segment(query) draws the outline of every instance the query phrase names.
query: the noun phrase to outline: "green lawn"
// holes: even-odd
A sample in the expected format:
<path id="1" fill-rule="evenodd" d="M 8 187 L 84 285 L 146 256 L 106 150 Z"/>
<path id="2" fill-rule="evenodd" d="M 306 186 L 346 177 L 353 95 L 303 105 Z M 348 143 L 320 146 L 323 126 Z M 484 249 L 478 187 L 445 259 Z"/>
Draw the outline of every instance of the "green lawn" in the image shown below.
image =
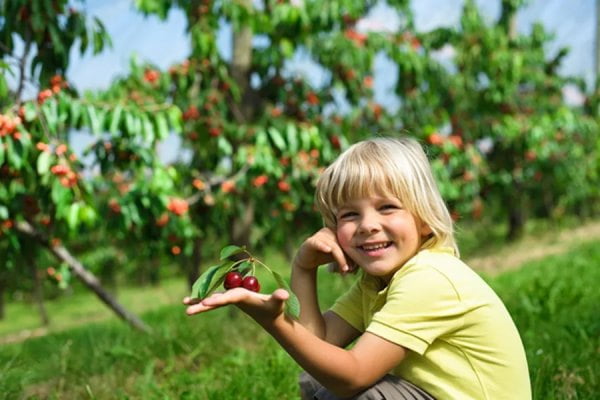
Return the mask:
<path id="1" fill-rule="evenodd" d="M 296 379 L 299 369 L 274 341 L 237 309 L 230 308 L 195 317 L 186 317 L 180 300 L 186 289 L 180 281 L 169 281 L 162 289 L 120 290 L 119 299 L 135 311 L 151 310 L 142 314 L 144 320 L 155 329 L 155 335 L 145 335 L 132 330 L 114 318 L 70 328 L 80 319 L 102 319 L 105 312 L 93 296 L 80 294 L 48 304 L 57 331 L 19 343 L 5 344 L 0 347 L 0 398 L 79 399 L 297 399 Z M 599 316 L 600 293 L 596 286 L 600 281 L 600 242 L 581 245 L 562 255 L 549 257 L 488 280 L 504 300 L 513 315 L 525 342 L 536 399 L 595 399 L 600 391 L 600 320 Z M 33 308 L 10 304 L 8 318 L 0 324 L 0 335 L 20 327 L 34 327 L 37 319 Z M 331 275 L 323 271 L 320 284 L 325 307 L 350 284 L 350 279 Z M 284 272 L 284 260 L 273 255 L 266 262 Z M 266 292 L 274 287 L 264 278 Z"/>

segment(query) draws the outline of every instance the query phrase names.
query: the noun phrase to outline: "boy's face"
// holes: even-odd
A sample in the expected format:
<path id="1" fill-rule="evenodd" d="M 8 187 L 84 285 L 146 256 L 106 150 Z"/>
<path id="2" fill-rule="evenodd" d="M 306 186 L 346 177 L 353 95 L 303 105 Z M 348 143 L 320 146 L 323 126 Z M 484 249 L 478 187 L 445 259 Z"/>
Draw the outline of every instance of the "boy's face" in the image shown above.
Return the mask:
<path id="1" fill-rule="evenodd" d="M 416 254 L 422 243 L 431 232 L 430 228 L 402 206 L 401 202 L 397 198 L 384 196 L 373 196 L 355 200 L 341 206 L 337 214 L 337 226 L 336 231 L 338 242 L 347 255 L 368 274 L 389 280 L 398 269 L 407 261 Z"/>

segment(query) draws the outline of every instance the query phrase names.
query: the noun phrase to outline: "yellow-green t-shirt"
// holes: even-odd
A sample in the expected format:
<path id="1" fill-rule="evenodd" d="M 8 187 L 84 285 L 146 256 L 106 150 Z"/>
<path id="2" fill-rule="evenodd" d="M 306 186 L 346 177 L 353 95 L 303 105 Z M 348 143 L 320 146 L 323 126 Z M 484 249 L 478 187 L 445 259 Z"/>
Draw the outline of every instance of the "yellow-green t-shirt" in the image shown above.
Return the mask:
<path id="1" fill-rule="evenodd" d="M 358 280 L 351 289 L 334 304 L 331 310 L 361 332 L 369 332 L 409 349 L 404 360 L 391 372 L 417 385 L 438 399 L 515 400 L 528 400 L 532 398 L 527 364 L 524 349 L 518 332 L 508 312 L 502 302 L 490 287 L 473 271 L 454 255 L 451 248 L 423 249 L 394 274 L 388 286 L 380 290 L 381 282 L 376 278 L 365 275 Z"/>

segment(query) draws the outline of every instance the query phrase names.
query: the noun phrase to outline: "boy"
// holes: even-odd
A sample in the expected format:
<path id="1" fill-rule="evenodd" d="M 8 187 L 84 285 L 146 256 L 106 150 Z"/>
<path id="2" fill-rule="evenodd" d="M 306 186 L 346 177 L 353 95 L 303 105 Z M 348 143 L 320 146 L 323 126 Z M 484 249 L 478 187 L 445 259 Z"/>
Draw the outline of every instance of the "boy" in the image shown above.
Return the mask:
<path id="1" fill-rule="evenodd" d="M 460 260 L 454 239 L 452 221 L 432 175 L 428 161 L 420 145 L 412 139 L 377 138 L 354 144 L 325 170 L 317 185 L 316 204 L 327 225 L 302 243 L 293 263 L 291 287 L 300 300 L 301 310 L 299 321 L 286 318 L 282 310 L 289 293 L 279 288 L 271 296 L 238 289 L 214 295 L 195 304 L 186 298 L 190 315 L 234 303 L 262 325 L 307 372 L 301 379 L 303 398 L 332 399 L 340 398 L 427 399 L 531 399 L 531 394 L 525 353 L 515 326 L 501 301 L 482 279 Z M 318 306 L 316 272 L 318 266 L 336 262 L 342 274 L 358 267 L 362 274 L 352 288 L 335 303 L 332 309 L 322 314 Z"/>

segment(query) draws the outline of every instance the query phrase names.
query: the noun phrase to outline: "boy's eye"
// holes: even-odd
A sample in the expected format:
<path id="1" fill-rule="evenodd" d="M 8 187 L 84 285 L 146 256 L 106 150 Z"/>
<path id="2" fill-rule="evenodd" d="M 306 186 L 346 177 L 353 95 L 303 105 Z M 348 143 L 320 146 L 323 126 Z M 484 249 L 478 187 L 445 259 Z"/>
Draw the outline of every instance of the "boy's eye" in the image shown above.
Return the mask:
<path id="1" fill-rule="evenodd" d="M 400 206 L 393 204 L 386 204 L 380 207 L 380 209 L 384 211 L 393 210 L 401 209 L 400 208 Z"/>
<path id="2" fill-rule="evenodd" d="M 357 215 L 357 213 L 356 212 L 348 211 L 346 212 L 341 212 L 339 218 L 342 219 L 346 219 L 351 218 Z"/>

